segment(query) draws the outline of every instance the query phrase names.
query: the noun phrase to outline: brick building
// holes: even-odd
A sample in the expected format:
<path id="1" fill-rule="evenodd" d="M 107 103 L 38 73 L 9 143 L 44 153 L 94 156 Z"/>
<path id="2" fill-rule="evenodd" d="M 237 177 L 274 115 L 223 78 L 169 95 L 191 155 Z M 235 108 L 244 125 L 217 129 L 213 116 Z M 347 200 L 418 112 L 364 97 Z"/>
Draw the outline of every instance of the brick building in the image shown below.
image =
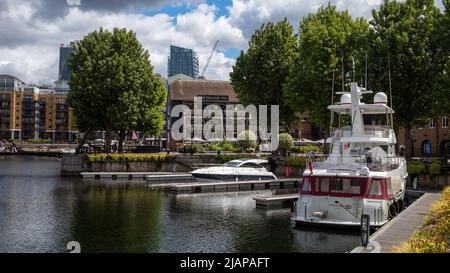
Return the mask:
<path id="1" fill-rule="evenodd" d="M 72 141 L 74 137 L 74 133 L 78 133 L 73 124 L 73 114 L 67 103 L 66 92 L 62 93 L 51 89 L 43 88 L 39 88 L 33 85 L 28 85 L 17 78 L 9 75 L 0 75 L 0 139 L 48 139 L 58 142 L 63 142 Z"/>
<path id="2" fill-rule="evenodd" d="M 444 153 L 446 143 L 450 143 L 449 114 L 446 114 L 436 120 L 435 119 L 429 120 L 425 123 L 420 124 L 411 130 L 411 133 L 413 145 L 413 153 L 412 153 L 414 157 L 425 157 L 423 156 L 439 157 L 443 155 Z M 404 128 L 399 130 L 398 140 L 399 144 L 404 145 L 405 143 Z"/>
<path id="3" fill-rule="evenodd" d="M 167 82 L 168 95 L 166 107 L 167 117 L 165 127 L 166 135 L 170 149 L 174 149 L 177 143 L 171 139 L 170 130 L 173 124 L 179 117 L 171 118 L 170 114 L 173 108 L 177 105 L 182 104 L 188 106 L 192 111 L 194 104 L 194 97 L 202 97 L 203 107 L 205 107 L 210 104 L 216 104 L 222 109 L 224 114 L 227 105 L 235 105 L 240 104 L 239 100 L 230 82 L 217 80 L 193 79 L 184 75 L 176 75 L 169 78 Z M 315 127 L 308 121 L 309 117 L 307 113 L 299 114 L 299 121 L 297 125 L 292 127 L 291 133 L 295 139 L 301 138 L 319 138 L 314 131 Z M 224 124 L 225 122 L 226 116 L 224 116 Z M 236 137 L 238 132 L 234 132 Z M 246 120 L 246 124 L 248 125 L 248 120 Z M 202 123 L 206 123 L 204 119 Z M 225 123 L 223 126 L 225 131 Z M 235 117 L 235 122 L 237 118 Z"/>

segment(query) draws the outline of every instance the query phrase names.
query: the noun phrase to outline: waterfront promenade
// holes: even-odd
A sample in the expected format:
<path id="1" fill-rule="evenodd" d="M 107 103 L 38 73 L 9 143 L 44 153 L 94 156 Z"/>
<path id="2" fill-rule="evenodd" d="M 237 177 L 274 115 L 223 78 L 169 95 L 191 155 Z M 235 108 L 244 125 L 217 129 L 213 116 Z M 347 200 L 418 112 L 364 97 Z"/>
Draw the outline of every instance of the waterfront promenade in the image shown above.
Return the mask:
<path id="1" fill-rule="evenodd" d="M 441 193 L 425 193 L 406 209 L 376 232 L 370 236 L 368 247 L 359 246 L 352 250 L 351 253 L 389 253 L 394 252 L 396 247 L 400 246 L 404 242 L 408 240 L 413 234 L 416 231 L 420 228 L 433 203 L 437 202 L 440 199 Z"/>

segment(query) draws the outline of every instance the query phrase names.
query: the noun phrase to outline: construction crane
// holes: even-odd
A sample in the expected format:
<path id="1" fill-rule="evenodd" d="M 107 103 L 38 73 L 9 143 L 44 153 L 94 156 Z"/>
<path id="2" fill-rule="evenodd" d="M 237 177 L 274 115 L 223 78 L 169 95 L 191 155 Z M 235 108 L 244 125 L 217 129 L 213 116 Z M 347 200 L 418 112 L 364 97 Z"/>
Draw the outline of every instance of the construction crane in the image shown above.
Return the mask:
<path id="1" fill-rule="evenodd" d="M 219 41 L 218 39 L 215 43 L 211 53 L 207 61 L 199 78 L 204 78 L 204 75 L 212 58 L 214 54 L 216 49 L 219 42 Z"/>

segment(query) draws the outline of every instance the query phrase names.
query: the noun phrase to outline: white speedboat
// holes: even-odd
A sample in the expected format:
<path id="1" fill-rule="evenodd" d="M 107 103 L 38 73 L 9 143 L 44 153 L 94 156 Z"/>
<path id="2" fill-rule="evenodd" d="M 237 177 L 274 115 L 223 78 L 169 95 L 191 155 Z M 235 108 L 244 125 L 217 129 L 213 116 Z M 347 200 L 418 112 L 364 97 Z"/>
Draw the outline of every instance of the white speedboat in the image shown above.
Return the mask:
<path id="1" fill-rule="evenodd" d="M 371 227 L 377 227 L 383 225 L 404 207 L 404 199 L 406 179 L 408 175 L 405 158 L 396 155 L 395 146 L 397 142 L 392 123 L 394 111 L 387 104 L 387 95 L 381 92 L 375 94 L 373 104 L 366 104 L 360 101 L 363 94 L 372 93 L 363 89 L 355 83 L 350 83 L 351 92 L 338 92 L 342 95 L 339 103 L 328 107 L 333 113 L 341 115 L 350 115 L 351 126 L 337 128 L 331 136 L 331 153 L 319 162 L 310 162 L 303 174 L 303 181 L 298 200 L 294 206 L 293 220 L 299 225 L 328 225 L 346 227 L 360 227 L 362 214 L 369 215 Z M 384 116 L 386 125 L 378 125 Z M 364 120 L 368 121 L 371 125 L 365 125 Z"/>
<path id="2" fill-rule="evenodd" d="M 263 166 L 260 164 L 264 164 L 268 163 L 267 160 L 248 158 L 243 158 L 241 159 L 231 160 L 220 166 L 211 167 L 198 169 L 191 172 L 192 176 L 198 180 L 196 181 L 239 181 L 262 180 L 276 180 L 277 178 L 273 173 L 269 171 Z"/>

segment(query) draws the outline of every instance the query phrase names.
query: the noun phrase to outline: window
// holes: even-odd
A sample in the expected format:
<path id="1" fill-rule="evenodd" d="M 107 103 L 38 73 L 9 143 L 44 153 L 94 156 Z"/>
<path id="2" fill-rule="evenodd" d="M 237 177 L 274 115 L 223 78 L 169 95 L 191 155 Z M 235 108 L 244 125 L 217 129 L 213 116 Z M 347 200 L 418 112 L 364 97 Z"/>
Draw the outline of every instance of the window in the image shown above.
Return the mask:
<path id="1" fill-rule="evenodd" d="M 435 123 L 434 119 L 430 119 L 429 124 L 429 128 L 435 128 L 436 127 L 436 123 Z"/>
<path id="2" fill-rule="evenodd" d="M 327 178 L 322 178 L 320 181 L 320 192 L 329 192 L 329 179 Z"/>
<path id="3" fill-rule="evenodd" d="M 417 124 L 417 129 L 423 129 L 424 127 L 424 122 L 422 121 L 418 121 Z"/>
<path id="4" fill-rule="evenodd" d="M 387 191 L 388 195 L 392 195 L 394 193 L 393 190 L 392 183 L 388 181 L 387 184 Z"/>
<path id="5" fill-rule="evenodd" d="M 448 117 L 443 117 L 442 120 L 442 128 L 448 128 Z"/>
<path id="6" fill-rule="evenodd" d="M 256 169 L 262 168 L 261 166 L 255 163 L 246 163 L 244 164 L 243 164 L 239 167 L 248 168 L 258 168 Z"/>
<path id="7" fill-rule="evenodd" d="M 331 189 L 333 192 L 336 191 L 342 191 L 343 189 L 343 180 L 341 179 L 333 179 L 331 183 Z"/>
<path id="8" fill-rule="evenodd" d="M 303 183 L 302 192 L 310 192 L 311 190 L 311 186 L 309 178 L 304 178 Z"/>
<path id="9" fill-rule="evenodd" d="M 381 187 L 381 181 L 375 180 L 373 180 L 371 184 L 369 195 L 378 196 L 380 196 L 382 194 Z"/>
<path id="10" fill-rule="evenodd" d="M 361 180 L 352 179 L 350 182 L 350 192 L 353 194 L 357 194 L 357 195 L 361 194 L 362 190 L 361 192 Z"/>

